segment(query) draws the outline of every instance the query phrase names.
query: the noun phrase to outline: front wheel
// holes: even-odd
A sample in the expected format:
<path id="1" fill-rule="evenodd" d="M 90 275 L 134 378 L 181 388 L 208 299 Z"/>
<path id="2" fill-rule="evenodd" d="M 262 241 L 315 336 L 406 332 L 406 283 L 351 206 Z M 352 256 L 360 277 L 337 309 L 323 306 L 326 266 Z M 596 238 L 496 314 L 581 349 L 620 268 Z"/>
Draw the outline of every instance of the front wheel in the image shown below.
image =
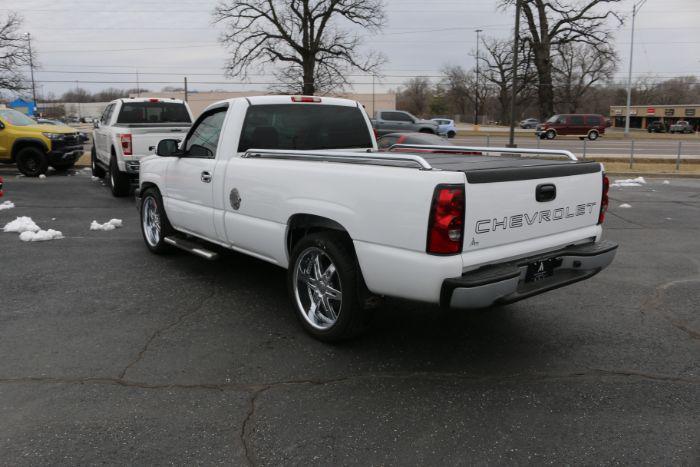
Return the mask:
<path id="1" fill-rule="evenodd" d="M 592 141 L 597 140 L 599 136 L 599 133 L 596 131 L 590 131 L 588 134 L 588 139 Z"/>
<path id="2" fill-rule="evenodd" d="M 174 230 L 169 222 L 163 206 L 162 198 L 158 190 L 154 188 L 149 188 L 143 194 L 140 205 L 141 221 L 141 229 L 146 246 L 152 253 L 161 254 L 171 250 L 171 246 L 163 241 L 165 237 L 173 234 Z"/>
<path id="3" fill-rule="evenodd" d="M 18 152 L 16 156 L 17 169 L 24 175 L 28 177 L 37 177 L 40 175 L 45 174 L 48 168 L 48 161 L 45 153 L 36 147 L 26 147 Z"/>
<path id="4" fill-rule="evenodd" d="M 305 330 L 314 337 L 320 340 L 329 342 L 338 341 L 352 337 L 361 331 L 366 321 L 366 312 L 361 305 L 360 293 L 363 284 L 356 259 L 350 241 L 342 233 L 326 232 L 306 236 L 293 248 L 288 274 L 288 285 L 290 297 L 297 316 Z"/>
<path id="5" fill-rule="evenodd" d="M 553 140 L 556 136 L 556 132 L 553 130 L 549 130 L 545 133 L 546 139 Z"/>

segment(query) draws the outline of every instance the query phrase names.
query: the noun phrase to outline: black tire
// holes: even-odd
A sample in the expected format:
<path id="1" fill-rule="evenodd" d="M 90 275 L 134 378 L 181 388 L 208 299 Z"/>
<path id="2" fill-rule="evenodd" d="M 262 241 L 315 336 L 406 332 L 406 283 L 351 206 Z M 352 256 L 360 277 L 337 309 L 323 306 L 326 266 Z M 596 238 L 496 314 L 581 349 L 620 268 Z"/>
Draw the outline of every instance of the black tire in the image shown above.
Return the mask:
<path id="1" fill-rule="evenodd" d="M 101 179 L 105 178 L 106 172 L 102 167 L 98 165 L 97 161 L 96 150 L 94 144 L 91 150 L 91 165 L 92 175 Z"/>
<path id="2" fill-rule="evenodd" d="M 162 198 L 158 188 L 148 188 L 143 192 L 140 204 L 140 225 L 142 234 L 147 248 L 152 252 L 156 254 L 163 254 L 172 251 L 172 246 L 164 242 L 164 238 L 168 236 L 173 235 L 175 231 L 169 221 L 165 212 Z M 147 228 L 147 225 L 151 225 L 153 218 L 146 219 L 146 216 L 151 215 L 153 206 L 158 217 L 158 228 L 157 239 L 153 235 L 153 230 Z"/>
<path id="3" fill-rule="evenodd" d="M 545 134 L 546 139 L 552 140 L 555 139 L 556 135 L 556 132 L 553 130 L 547 130 Z"/>
<path id="4" fill-rule="evenodd" d="M 335 342 L 348 339 L 357 335 L 365 328 L 369 314 L 362 305 L 366 291 L 357 260 L 348 237 L 341 232 L 323 232 L 309 235 L 303 238 L 294 246 L 287 275 L 288 289 L 293 309 L 305 331 L 318 340 L 329 342 Z M 316 252 L 321 252 L 335 267 L 335 272 L 332 278 L 337 278 L 337 282 L 331 283 L 330 287 L 334 287 L 342 293 L 340 303 L 334 302 L 338 309 L 334 323 L 325 329 L 312 325 L 303 308 L 305 299 L 311 300 L 311 290 L 307 284 L 306 289 L 302 291 L 304 281 L 295 272 L 299 268 L 305 268 L 303 261 Z M 310 261 L 305 267 L 311 267 Z M 322 303 L 318 306 L 324 307 Z"/>
<path id="5" fill-rule="evenodd" d="M 27 147 L 20 150 L 17 154 L 15 158 L 18 170 L 24 175 L 28 177 L 37 177 L 47 172 L 49 164 L 45 153 L 37 147 Z"/>
<path id="6" fill-rule="evenodd" d="M 127 175 L 119 170 L 115 156 L 113 154 L 110 160 L 109 175 L 109 183 L 113 196 L 120 197 L 128 196 L 130 193 L 130 183 Z"/>
<path id="7" fill-rule="evenodd" d="M 599 132 L 595 130 L 591 130 L 588 134 L 588 139 L 592 141 L 594 141 L 598 139 L 599 137 Z"/>
<path id="8" fill-rule="evenodd" d="M 447 135 L 449 139 L 450 138 L 454 138 L 456 136 L 456 132 L 454 131 L 449 131 Z"/>

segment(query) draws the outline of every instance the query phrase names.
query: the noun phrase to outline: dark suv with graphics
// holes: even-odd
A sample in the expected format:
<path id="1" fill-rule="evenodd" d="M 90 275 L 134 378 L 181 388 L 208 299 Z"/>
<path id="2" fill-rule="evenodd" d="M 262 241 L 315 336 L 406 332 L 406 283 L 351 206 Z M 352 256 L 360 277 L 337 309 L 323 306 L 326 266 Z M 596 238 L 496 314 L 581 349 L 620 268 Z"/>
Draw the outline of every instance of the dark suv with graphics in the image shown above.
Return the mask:
<path id="1" fill-rule="evenodd" d="M 580 139 L 587 138 L 591 140 L 596 140 L 605 133 L 607 122 L 604 116 L 596 114 L 558 114 L 553 116 L 543 123 L 538 125 L 536 129 L 536 133 L 540 138 L 553 139 L 559 136 L 576 136 Z"/>

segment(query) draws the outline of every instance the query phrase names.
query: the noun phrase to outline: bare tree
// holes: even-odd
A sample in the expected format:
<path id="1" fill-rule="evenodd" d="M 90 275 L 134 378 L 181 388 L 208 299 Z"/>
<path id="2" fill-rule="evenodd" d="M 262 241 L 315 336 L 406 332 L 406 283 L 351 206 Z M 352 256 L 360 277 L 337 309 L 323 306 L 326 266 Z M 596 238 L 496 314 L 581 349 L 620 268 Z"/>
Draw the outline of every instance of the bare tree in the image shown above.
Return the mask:
<path id="1" fill-rule="evenodd" d="M 19 31 L 22 23 L 22 17 L 15 12 L 10 12 L 5 19 L 0 19 L 0 90 L 13 91 L 22 91 L 28 89 L 24 74 L 21 72 L 21 68 L 29 64 L 30 57 L 27 40 Z"/>
<path id="2" fill-rule="evenodd" d="M 425 77 L 415 77 L 408 80 L 400 91 L 397 96 L 397 108 L 407 111 L 418 116 L 425 116 L 429 111 L 433 95 L 430 81 Z"/>
<path id="3" fill-rule="evenodd" d="M 376 73 L 383 60 L 383 56 L 373 53 L 362 55 L 359 50 L 362 41 L 357 33 L 349 30 L 360 27 L 371 32 L 380 31 L 385 21 L 383 0 L 220 0 L 214 11 L 214 20 L 227 25 L 221 41 L 230 51 L 231 56 L 227 64 L 227 75 L 234 77 L 247 77 L 250 67 L 270 65 L 278 67 L 276 75 L 282 84 L 275 89 L 287 91 L 292 90 L 308 95 L 326 92 L 349 83 L 347 70 L 355 69 L 368 73 Z"/>
<path id="4" fill-rule="evenodd" d="M 532 50 L 534 62 L 537 71 L 539 107 L 540 119 L 550 115 L 554 112 L 554 103 L 552 50 L 564 44 L 573 43 L 584 43 L 596 49 L 605 48 L 612 42 L 611 33 L 607 26 L 607 20 L 611 17 L 617 18 L 622 23 L 621 17 L 614 11 L 609 9 L 612 4 L 618 4 L 623 0 L 501 0 L 501 4 L 505 6 L 512 5 L 519 1 L 524 21 L 524 40 Z"/>
<path id="5" fill-rule="evenodd" d="M 565 107 L 567 112 L 578 112 L 582 98 L 587 94 L 594 85 L 611 79 L 615 71 L 617 56 L 612 47 L 604 47 L 596 48 L 583 44 L 566 43 L 558 47 L 553 62 L 553 75 L 557 84 L 555 88 L 556 101 Z"/>
<path id="6" fill-rule="evenodd" d="M 483 44 L 487 52 L 479 57 L 482 65 L 482 77 L 495 88 L 495 92 L 498 103 L 498 120 L 504 124 L 510 121 L 510 106 L 512 91 L 513 54 L 512 45 L 509 41 L 497 39 L 484 39 Z M 516 91 L 516 105 L 520 107 L 532 99 L 535 91 L 534 84 L 536 77 L 529 48 L 526 44 L 519 49 Z"/>
<path id="7" fill-rule="evenodd" d="M 476 86 L 474 73 L 466 70 L 460 66 L 448 65 L 443 67 L 442 72 L 444 76 L 441 85 L 444 89 L 446 98 L 452 104 L 454 112 L 463 116 L 471 114 L 475 103 L 475 90 Z"/>

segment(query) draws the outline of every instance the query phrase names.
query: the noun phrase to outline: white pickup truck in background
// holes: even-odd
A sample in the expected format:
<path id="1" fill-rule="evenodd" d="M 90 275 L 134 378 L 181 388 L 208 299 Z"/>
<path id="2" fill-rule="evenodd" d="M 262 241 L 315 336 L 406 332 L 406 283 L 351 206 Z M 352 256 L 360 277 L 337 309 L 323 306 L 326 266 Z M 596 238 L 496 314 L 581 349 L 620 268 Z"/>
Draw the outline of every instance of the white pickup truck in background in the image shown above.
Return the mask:
<path id="1" fill-rule="evenodd" d="M 367 299 L 376 296 L 393 296 L 459 308 L 478 308 L 512 302 L 592 277 L 612 262 L 618 245 L 601 239 L 608 183 L 599 163 L 578 160 L 566 151 L 424 146 L 394 148 L 401 151 L 379 153 L 368 116 L 357 102 L 342 99 L 299 96 L 262 96 L 233 99 L 214 104 L 202 113 L 181 143 L 174 139 L 160 141 L 156 155 L 142 159 L 137 201 L 145 244 L 153 253 L 162 253 L 175 246 L 210 260 L 217 256 L 212 244 L 242 252 L 286 269 L 291 303 L 304 328 L 318 339 L 333 341 L 354 335 L 365 322 Z"/>
<path id="2" fill-rule="evenodd" d="M 99 122 L 95 123 L 91 161 L 93 175 L 102 178 L 107 174 L 113 196 L 128 196 L 132 184 L 138 184 L 139 162 L 142 157 L 151 154 L 160 140 L 167 138 L 182 138 L 190 127 L 192 120 L 192 114 L 186 102 L 169 98 L 125 98 L 115 100 L 108 104 Z"/>

